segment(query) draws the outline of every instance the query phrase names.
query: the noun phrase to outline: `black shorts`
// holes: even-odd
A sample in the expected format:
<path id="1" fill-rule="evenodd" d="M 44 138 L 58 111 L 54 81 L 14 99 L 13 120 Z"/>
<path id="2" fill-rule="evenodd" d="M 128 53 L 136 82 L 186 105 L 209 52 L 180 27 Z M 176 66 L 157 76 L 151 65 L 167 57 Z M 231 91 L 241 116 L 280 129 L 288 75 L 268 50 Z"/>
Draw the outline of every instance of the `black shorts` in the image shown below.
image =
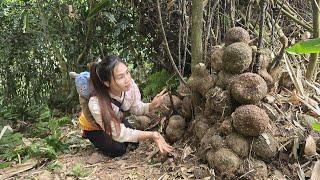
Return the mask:
<path id="1" fill-rule="evenodd" d="M 126 153 L 127 148 L 130 143 L 134 148 L 134 149 L 137 148 L 139 143 L 135 143 L 123 142 L 124 143 L 118 142 L 113 140 L 111 136 L 106 134 L 103 130 L 96 130 L 92 131 L 84 131 L 85 137 L 89 139 L 92 144 L 97 148 L 104 154 L 111 157 L 115 157 L 120 156 Z M 128 128 L 134 129 L 134 128 L 125 118 L 122 123 Z"/>

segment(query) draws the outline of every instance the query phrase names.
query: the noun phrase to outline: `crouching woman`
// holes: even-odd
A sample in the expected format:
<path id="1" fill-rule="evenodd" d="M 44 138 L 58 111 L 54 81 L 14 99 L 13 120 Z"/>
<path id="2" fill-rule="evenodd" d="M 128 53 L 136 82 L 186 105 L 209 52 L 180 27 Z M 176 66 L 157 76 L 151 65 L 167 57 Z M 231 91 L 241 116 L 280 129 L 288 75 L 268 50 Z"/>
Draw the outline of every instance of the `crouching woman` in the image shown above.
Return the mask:
<path id="1" fill-rule="evenodd" d="M 79 124 L 85 135 L 93 144 L 97 148 L 102 151 L 105 155 L 113 157 L 120 156 L 125 153 L 129 143 L 136 144 L 140 141 L 151 139 L 156 143 L 161 152 L 169 152 L 174 149 L 167 143 L 160 133 L 153 131 L 142 131 L 134 129 L 125 117 L 125 112 L 129 112 L 136 115 L 143 115 L 158 107 L 163 103 L 165 94 L 163 92 L 159 94 L 153 99 L 151 103 L 143 103 L 141 100 L 141 94 L 136 84 L 132 79 L 127 67 L 121 59 L 115 56 L 109 56 L 102 60 L 101 62 L 93 64 L 90 69 L 90 97 L 88 105 L 88 108 L 92 117 L 85 116 L 83 112 L 79 119 Z"/>

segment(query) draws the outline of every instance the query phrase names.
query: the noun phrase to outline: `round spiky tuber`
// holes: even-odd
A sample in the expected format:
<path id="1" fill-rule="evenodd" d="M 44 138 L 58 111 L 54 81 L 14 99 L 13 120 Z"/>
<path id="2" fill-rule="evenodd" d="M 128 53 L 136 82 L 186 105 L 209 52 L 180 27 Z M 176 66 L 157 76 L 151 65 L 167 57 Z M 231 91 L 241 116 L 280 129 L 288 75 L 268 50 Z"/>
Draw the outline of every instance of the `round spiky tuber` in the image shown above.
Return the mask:
<path id="1" fill-rule="evenodd" d="M 170 96 L 165 96 L 163 104 L 161 105 L 159 109 L 160 113 L 164 116 L 169 116 L 172 111 L 172 104 L 170 98 Z M 174 108 L 177 110 L 181 109 L 182 104 L 182 100 L 177 97 L 178 96 L 172 95 L 172 100 Z"/>
<path id="2" fill-rule="evenodd" d="M 233 111 L 234 109 L 231 97 L 229 91 L 225 90 L 222 90 L 222 89 L 218 87 L 213 87 L 215 88 L 212 88 L 207 92 L 206 97 L 205 111 L 210 114 L 209 112 L 213 112 L 215 114 L 222 115 L 222 114 L 226 115 L 230 115 Z"/>
<path id="3" fill-rule="evenodd" d="M 242 136 L 238 134 L 234 133 L 232 133 L 226 137 L 226 142 L 229 148 L 234 152 L 241 157 L 247 157 L 249 153 L 249 144 L 247 140 Z"/>
<path id="4" fill-rule="evenodd" d="M 236 171 L 240 167 L 241 161 L 238 156 L 233 153 L 230 149 L 222 148 L 217 151 L 210 150 L 207 154 L 207 160 L 209 164 L 210 167 L 213 168 L 217 169 L 219 172 L 224 173 L 232 173 Z"/>
<path id="5" fill-rule="evenodd" d="M 176 142 L 176 141 L 181 139 L 184 133 L 186 124 L 184 118 L 178 115 L 175 115 L 170 117 L 166 130 L 166 137 L 171 143 Z"/>
<path id="6" fill-rule="evenodd" d="M 190 96 L 185 96 L 183 99 L 182 104 L 181 115 L 187 119 L 188 120 L 190 120 L 192 117 L 192 100 Z"/>
<path id="7" fill-rule="evenodd" d="M 214 81 L 215 81 L 214 77 L 210 75 L 209 71 L 206 69 L 205 64 L 201 63 L 198 63 L 194 68 L 194 72 L 193 72 L 191 77 L 189 78 L 187 82 L 191 89 L 198 92 L 203 96 L 205 96 L 206 92 L 213 86 L 214 86 Z"/>
<path id="8" fill-rule="evenodd" d="M 223 89 L 229 89 L 230 86 L 233 80 L 238 74 L 233 74 L 226 72 L 223 70 L 219 72 L 217 76 L 216 85 L 217 86 L 221 87 Z"/>
<path id="9" fill-rule="evenodd" d="M 247 171 L 245 172 L 248 172 L 248 170 L 253 170 L 251 169 L 255 170 L 248 174 L 248 179 L 256 180 L 267 179 L 268 177 L 268 169 L 267 165 L 263 161 L 257 160 L 252 160 L 254 161 L 249 161 L 248 167 L 249 166 Z"/>
<path id="10" fill-rule="evenodd" d="M 206 160 L 206 153 L 210 150 L 216 151 L 224 146 L 224 141 L 222 137 L 218 135 L 215 129 L 216 128 L 211 128 L 209 129 L 208 129 L 204 136 L 202 138 L 200 142 L 200 146 L 199 150 L 200 154 L 199 155 L 200 159 L 205 160 Z"/>
<path id="11" fill-rule="evenodd" d="M 204 119 L 200 119 L 203 117 L 199 116 L 201 117 L 196 117 L 196 118 L 195 122 L 196 121 L 194 129 L 194 132 L 196 136 L 198 139 L 199 140 L 203 139 L 202 138 L 209 128 L 209 126 L 208 122 L 205 121 L 208 121 Z"/>
<path id="12" fill-rule="evenodd" d="M 252 149 L 256 154 L 258 156 L 265 160 L 269 160 L 277 154 L 278 143 L 275 138 L 271 134 L 267 133 L 264 133 L 254 138 L 253 141 L 252 145 Z"/>
<path id="13" fill-rule="evenodd" d="M 230 88 L 232 97 L 237 101 L 242 104 L 254 104 L 259 102 L 267 93 L 267 85 L 263 78 L 257 74 L 253 73 L 244 73 L 234 78 Z"/>
<path id="14" fill-rule="evenodd" d="M 219 46 L 215 46 L 215 48 L 214 46 L 209 60 L 209 64 L 212 69 L 216 72 L 219 72 L 222 68 L 222 57 L 224 49 L 224 47 Z"/>
<path id="15" fill-rule="evenodd" d="M 182 97 L 189 96 L 191 93 L 190 89 L 184 84 L 180 81 L 180 83 L 178 87 L 177 88 L 177 92 L 181 98 Z"/>
<path id="16" fill-rule="evenodd" d="M 133 116 L 134 120 L 133 118 L 134 124 L 136 129 L 140 130 L 144 130 L 148 128 L 149 127 L 151 123 L 151 119 L 147 116 Z"/>
<path id="17" fill-rule="evenodd" d="M 234 113 L 231 114 L 232 118 L 233 126 L 237 132 L 246 136 L 257 136 L 264 132 L 266 129 L 270 120 L 266 112 L 257 106 L 253 105 L 244 105 L 237 108 Z"/>
<path id="18" fill-rule="evenodd" d="M 250 46 L 245 43 L 241 42 L 237 42 L 239 43 L 234 43 L 226 47 L 223 54 L 222 59 L 222 66 L 225 71 L 236 74 L 238 73 L 242 73 L 244 70 L 248 69 L 252 61 L 252 50 Z"/>
<path id="19" fill-rule="evenodd" d="M 228 135 L 232 133 L 233 131 L 234 133 L 234 130 L 232 124 L 232 119 L 229 115 L 229 117 L 225 118 L 223 122 L 220 125 L 218 129 L 219 133 L 226 135 Z"/>
<path id="20" fill-rule="evenodd" d="M 234 28 L 230 28 L 226 33 L 225 37 L 225 42 L 226 46 L 227 46 L 233 43 L 238 42 L 242 42 L 248 44 L 250 40 L 250 37 L 248 31 L 247 31 L 241 27 L 232 27 Z"/>
<path id="21" fill-rule="evenodd" d="M 224 141 L 222 137 L 218 135 L 215 129 L 213 128 L 209 128 L 211 129 L 208 129 L 204 136 L 202 138 L 200 142 L 201 148 L 204 149 L 210 149 L 217 150 L 222 147 L 223 147 L 224 143 Z"/>

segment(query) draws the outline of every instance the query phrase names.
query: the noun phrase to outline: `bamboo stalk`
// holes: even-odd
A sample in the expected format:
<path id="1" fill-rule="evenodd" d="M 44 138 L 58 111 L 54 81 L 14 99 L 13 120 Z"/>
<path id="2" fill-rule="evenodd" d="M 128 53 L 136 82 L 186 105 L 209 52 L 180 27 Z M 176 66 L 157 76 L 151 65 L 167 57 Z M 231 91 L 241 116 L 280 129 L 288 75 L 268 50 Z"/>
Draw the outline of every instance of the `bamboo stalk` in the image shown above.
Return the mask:
<path id="1" fill-rule="evenodd" d="M 320 13 L 318 8 L 318 4 L 320 4 L 320 0 L 314 0 L 313 2 L 312 0 L 313 18 L 313 38 L 319 38 L 320 36 Z M 319 54 L 315 53 L 310 55 L 310 61 L 308 65 L 306 76 L 307 80 L 312 81 L 314 81 L 317 75 L 318 63 L 317 65 L 318 55 Z"/>
<path id="2" fill-rule="evenodd" d="M 202 1 L 194 0 L 192 2 L 192 17 L 191 36 L 191 42 L 192 46 L 191 49 L 192 59 L 191 66 L 192 72 L 193 74 L 194 66 L 197 64 L 201 62 L 203 62 L 203 53 L 202 46 L 203 18 L 203 6 Z"/>
<path id="3" fill-rule="evenodd" d="M 191 70 L 192 74 L 195 73 L 195 67 L 198 63 L 203 62 L 202 38 L 203 28 L 203 6 L 202 1 L 196 0 L 192 0 L 192 16 L 191 37 Z M 201 103 L 201 95 L 193 90 L 192 95 L 192 103 L 194 108 L 194 112 L 196 112 L 197 111 L 196 107 L 198 107 Z"/>

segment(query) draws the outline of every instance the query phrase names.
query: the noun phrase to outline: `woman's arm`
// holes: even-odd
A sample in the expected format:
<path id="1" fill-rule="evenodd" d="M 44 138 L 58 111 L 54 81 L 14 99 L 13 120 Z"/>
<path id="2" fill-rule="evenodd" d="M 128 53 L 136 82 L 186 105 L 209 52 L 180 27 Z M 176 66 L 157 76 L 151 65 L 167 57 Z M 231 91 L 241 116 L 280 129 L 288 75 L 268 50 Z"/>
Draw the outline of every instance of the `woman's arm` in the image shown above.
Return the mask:
<path id="1" fill-rule="evenodd" d="M 133 101 L 129 110 L 130 110 L 130 113 L 137 115 L 144 115 L 157 108 L 163 103 L 164 99 L 164 98 L 167 94 L 164 90 L 154 97 L 154 99 L 150 102 L 152 103 L 143 103 L 141 100 L 141 95 L 140 91 L 138 87 L 135 83 L 136 82 L 132 81 L 132 87 L 131 92 L 133 96 Z"/>
<path id="2" fill-rule="evenodd" d="M 120 133 L 117 135 L 116 129 L 113 122 L 111 122 L 112 135 L 112 139 L 119 142 L 133 142 L 144 141 L 150 139 L 152 139 L 157 145 L 161 153 L 162 152 L 170 152 L 174 149 L 168 144 L 167 144 L 163 137 L 162 137 L 160 133 L 151 131 L 142 131 L 129 128 L 125 127 L 123 123 L 120 123 Z M 91 97 L 89 101 L 89 109 L 95 120 L 102 128 L 104 127 L 102 123 L 102 119 L 99 105 L 97 97 Z"/>
<path id="3" fill-rule="evenodd" d="M 151 102 L 149 106 L 149 110 L 151 111 L 157 108 L 161 105 L 163 104 L 165 96 L 167 96 L 168 93 L 164 93 L 166 92 L 166 89 L 162 90 L 159 94 L 157 94 Z"/>
<path id="4" fill-rule="evenodd" d="M 138 140 L 140 141 L 149 140 L 147 139 L 152 139 L 157 145 L 161 153 L 166 152 L 171 152 L 173 149 L 173 147 L 168 144 L 160 133 L 155 131 L 143 131 L 143 133 L 142 133 L 138 136 Z"/>
<path id="5" fill-rule="evenodd" d="M 141 98 L 141 94 L 139 89 L 133 79 L 132 81 L 132 86 L 129 93 L 129 98 L 131 102 L 129 103 L 131 103 L 129 108 L 129 112 L 136 115 L 144 115 L 149 113 L 150 109 L 149 110 L 150 104 L 151 103 L 146 103 L 142 102 Z"/>
<path id="6" fill-rule="evenodd" d="M 115 126 L 113 122 L 111 122 L 111 129 L 112 139 L 119 142 L 136 142 L 138 141 L 138 137 L 139 135 L 142 131 L 140 133 L 140 130 L 135 130 L 130 128 L 124 127 L 126 126 L 122 123 L 120 123 L 120 131 L 118 135 Z M 88 104 L 89 108 L 90 111 L 95 121 L 99 124 L 101 128 L 105 131 L 103 124 L 103 122 L 100 109 L 98 98 L 94 96 L 95 97 L 91 97 Z"/>

